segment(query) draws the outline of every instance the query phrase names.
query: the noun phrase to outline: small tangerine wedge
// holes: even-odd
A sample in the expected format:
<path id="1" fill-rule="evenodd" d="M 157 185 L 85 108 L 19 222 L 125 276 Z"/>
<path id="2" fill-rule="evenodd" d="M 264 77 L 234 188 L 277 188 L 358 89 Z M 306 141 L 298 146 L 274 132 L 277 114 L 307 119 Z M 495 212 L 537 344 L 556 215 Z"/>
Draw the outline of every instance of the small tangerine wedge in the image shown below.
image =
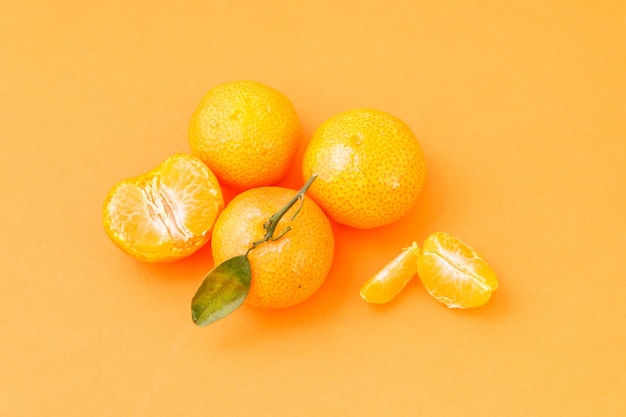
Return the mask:
<path id="1" fill-rule="evenodd" d="M 472 248 L 459 239 L 445 232 L 436 232 L 428 237 L 421 248 L 417 264 L 417 269 L 420 279 L 427 290 L 433 297 L 450 308 L 470 308 L 482 306 L 488 302 L 492 294 L 498 287 L 498 280 L 494 271 Z"/>
<path id="2" fill-rule="evenodd" d="M 361 287 L 360 294 L 363 299 L 369 303 L 382 304 L 387 303 L 394 299 L 417 273 L 417 266 L 419 251 L 418 244 L 414 242 L 411 246 L 406 248 L 383 268 L 373 276 Z"/>
<path id="3" fill-rule="evenodd" d="M 212 227 L 218 215 L 225 206 L 220 186 L 217 179 L 210 169 L 197 157 L 185 154 L 177 154 L 167 159 L 152 170 L 142 175 L 120 181 L 111 189 L 104 203 L 103 216 L 104 229 L 111 240 L 126 253 L 140 260 L 148 262 L 164 262 L 177 260 L 192 254 L 210 240 Z"/>

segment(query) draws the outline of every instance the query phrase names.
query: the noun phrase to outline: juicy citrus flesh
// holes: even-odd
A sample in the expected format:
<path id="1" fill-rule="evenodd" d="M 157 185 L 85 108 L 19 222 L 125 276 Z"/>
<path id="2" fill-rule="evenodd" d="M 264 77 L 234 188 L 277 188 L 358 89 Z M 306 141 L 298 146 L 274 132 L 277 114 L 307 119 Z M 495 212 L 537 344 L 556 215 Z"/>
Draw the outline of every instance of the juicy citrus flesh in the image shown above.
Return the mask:
<path id="1" fill-rule="evenodd" d="M 317 204 L 305 196 L 303 200 L 299 201 L 283 216 L 276 229 L 275 237 L 288 227 L 292 228 L 281 237 L 261 244 L 249 252 L 248 256 L 252 274 L 251 287 L 245 302 L 251 305 L 264 308 L 284 308 L 299 304 L 314 294 L 323 284 L 331 267 L 334 250 L 334 236 L 329 220 Z M 281 209 L 297 192 L 286 188 L 272 186 L 251 189 L 238 194 L 226 207 L 219 217 L 214 227 L 211 244 L 214 261 L 216 265 L 232 257 L 245 254 L 255 241 L 262 240 L 266 233 L 264 225 L 272 215 Z M 292 217 L 300 210 L 295 218 Z"/>
<path id="2" fill-rule="evenodd" d="M 116 184 L 109 193 L 104 203 L 103 216 L 104 229 L 113 242 L 126 253 L 140 260 L 150 262 L 164 262 L 177 260 L 190 255 L 209 241 L 212 227 L 219 213 L 223 209 L 224 201 L 218 180 L 208 167 L 199 159 L 191 155 L 177 154 L 167 159 L 152 170 L 140 176 L 123 180 Z"/>
<path id="3" fill-rule="evenodd" d="M 308 192 L 320 205 L 333 221 L 356 228 L 368 229 L 387 225 L 403 217 L 415 204 L 421 192 L 425 179 L 425 160 L 420 144 L 408 126 L 402 120 L 385 112 L 374 109 L 356 109 L 338 114 L 325 121 L 315 132 L 305 151 L 302 170 L 305 179 L 316 173 L 318 177 Z"/>
<path id="4" fill-rule="evenodd" d="M 274 184 L 284 176 L 300 143 L 302 132 L 300 120 L 291 101 L 283 94 L 274 88 L 252 81 L 239 81 L 219 85 L 213 88 L 204 96 L 192 116 L 189 127 L 189 143 L 193 154 L 201 158 L 213 171 L 223 185 L 239 190 Z"/>
<path id="5" fill-rule="evenodd" d="M 360 292 L 361 297 L 369 303 L 382 304 L 392 301 L 405 287 L 417 273 L 417 265 L 419 250 L 418 244 L 414 242 L 411 246 L 405 249 L 366 282 L 362 286 Z"/>
<path id="6" fill-rule="evenodd" d="M 481 306 L 488 302 L 492 294 L 498 287 L 498 280 L 494 271 L 472 248 L 459 239 L 445 232 L 436 232 L 427 238 L 420 250 L 417 266 L 418 274 L 424 286 L 431 295 L 440 302 L 451 308 L 468 308 Z"/>

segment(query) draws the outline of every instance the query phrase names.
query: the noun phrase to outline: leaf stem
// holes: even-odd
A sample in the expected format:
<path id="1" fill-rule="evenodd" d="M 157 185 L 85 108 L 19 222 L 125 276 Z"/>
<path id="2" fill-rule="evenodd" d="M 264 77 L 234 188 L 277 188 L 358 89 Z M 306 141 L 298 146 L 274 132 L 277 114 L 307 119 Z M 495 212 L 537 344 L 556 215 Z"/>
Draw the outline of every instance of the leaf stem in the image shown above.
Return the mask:
<path id="1" fill-rule="evenodd" d="M 254 242 L 246 254 L 261 244 L 271 240 L 277 240 L 291 230 L 290 226 L 280 231 L 278 235 L 274 236 L 278 224 L 282 218 L 296 202 L 303 199 L 306 192 L 318 175 L 313 174 L 293 198 L 288 201 L 279 211 L 272 215 L 264 225 L 266 233 L 262 239 Z M 295 218 L 300 211 L 301 205 L 292 218 Z"/>

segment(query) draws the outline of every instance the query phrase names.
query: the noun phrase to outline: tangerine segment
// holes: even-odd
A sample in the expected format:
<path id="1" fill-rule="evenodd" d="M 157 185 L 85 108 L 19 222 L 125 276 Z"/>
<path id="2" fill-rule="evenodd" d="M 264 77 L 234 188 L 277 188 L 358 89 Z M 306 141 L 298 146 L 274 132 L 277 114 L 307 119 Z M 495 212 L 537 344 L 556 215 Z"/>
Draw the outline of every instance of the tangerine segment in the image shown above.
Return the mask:
<path id="1" fill-rule="evenodd" d="M 172 261 L 188 256 L 208 242 L 213 224 L 224 205 L 222 193 L 216 177 L 200 159 L 187 154 L 178 154 L 169 158 L 148 173 L 121 181 L 112 188 L 104 202 L 103 219 L 105 231 L 112 241 L 123 251 L 140 260 L 150 262 L 161 262 Z"/>
<path id="2" fill-rule="evenodd" d="M 251 269 L 251 287 L 245 302 L 256 307 L 269 308 L 283 308 L 292 306 L 302 302 L 314 294 L 325 281 L 332 263 L 335 242 L 330 222 L 322 210 L 312 199 L 306 197 L 301 202 L 297 202 L 282 218 L 278 224 L 274 237 L 281 236 L 275 240 L 271 240 L 261 244 L 248 253 Z M 217 220 L 213 232 L 211 244 L 214 261 L 216 265 L 232 257 L 244 254 L 252 247 L 253 243 L 263 239 L 266 233 L 264 226 L 272 215 L 280 210 L 298 191 L 279 187 L 270 186 L 247 190 L 236 196 L 227 206 Z M 281 235 L 287 228 L 291 229 Z"/>
<path id="3" fill-rule="evenodd" d="M 381 304 L 389 302 L 399 294 L 400 292 L 417 273 L 417 265 L 419 250 L 418 244 L 414 242 L 411 246 L 406 248 L 383 268 L 367 281 L 362 287 L 360 291 L 361 298 L 370 303 Z"/>
<path id="4" fill-rule="evenodd" d="M 469 246 L 459 239 L 445 232 L 436 232 L 427 238 L 420 250 L 417 267 L 419 277 L 429 293 L 440 302 L 451 308 L 467 308 L 483 306 L 490 299 L 491 293 L 498 288 L 498 280 L 495 273 L 487 263 Z"/>

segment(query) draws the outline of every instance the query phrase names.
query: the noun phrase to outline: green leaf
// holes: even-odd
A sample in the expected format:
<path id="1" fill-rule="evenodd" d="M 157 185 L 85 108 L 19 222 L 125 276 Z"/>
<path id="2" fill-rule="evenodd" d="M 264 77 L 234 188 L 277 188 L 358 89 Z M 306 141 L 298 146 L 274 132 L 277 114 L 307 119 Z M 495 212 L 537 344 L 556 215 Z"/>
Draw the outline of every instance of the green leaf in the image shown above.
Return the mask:
<path id="1" fill-rule="evenodd" d="M 234 311 L 243 303 L 249 292 L 251 280 L 251 272 L 250 263 L 246 255 L 241 255 L 229 259 L 216 266 L 212 271 L 207 274 L 192 300 L 192 321 L 199 326 L 206 326 L 224 317 Z"/>

